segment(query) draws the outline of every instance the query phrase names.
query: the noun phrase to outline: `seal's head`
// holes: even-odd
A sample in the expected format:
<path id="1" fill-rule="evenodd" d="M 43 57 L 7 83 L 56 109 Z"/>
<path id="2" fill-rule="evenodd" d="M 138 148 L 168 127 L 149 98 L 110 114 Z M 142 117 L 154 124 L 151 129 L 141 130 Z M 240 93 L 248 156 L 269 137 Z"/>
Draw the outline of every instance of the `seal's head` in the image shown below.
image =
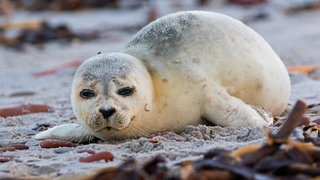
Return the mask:
<path id="1" fill-rule="evenodd" d="M 100 54 L 93 57 L 84 62 L 78 69 L 75 74 L 73 81 L 71 97 L 74 112 L 80 122 L 90 129 L 97 137 L 104 139 L 129 137 L 137 133 L 134 125 L 140 118 L 143 114 L 148 112 L 152 105 L 153 91 L 151 78 L 147 70 L 139 60 L 130 55 L 122 53 L 113 53 L 109 54 Z"/>

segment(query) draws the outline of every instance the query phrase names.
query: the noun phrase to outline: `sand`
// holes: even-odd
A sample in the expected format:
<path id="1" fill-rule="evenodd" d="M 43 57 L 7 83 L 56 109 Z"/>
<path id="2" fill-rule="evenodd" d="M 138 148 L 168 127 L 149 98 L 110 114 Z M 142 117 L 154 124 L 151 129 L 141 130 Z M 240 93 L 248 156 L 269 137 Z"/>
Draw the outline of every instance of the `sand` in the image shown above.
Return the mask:
<path id="1" fill-rule="evenodd" d="M 158 137 L 159 143 L 152 143 L 148 137 L 114 142 L 98 142 L 87 144 L 79 144 L 75 147 L 70 148 L 44 149 L 39 146 L 40 141 L 35 140 L 34 136 L 38 131 L 32 130 L 40 124 L 55 125 L 72 122 L 73 113 L 70 101 L 70 91 L 72 78 L 76 68 L 64 69 L 55 74 L 35 78 L 34 73 L 52 69 L 66 63 L 78 60 L 84 60 L 99 52 L 111 52 L 120 50 L 135 32 L 129 32 L 119 31 L 113 28 L 101 39 L 89 42 L 74 42 L 70 44 L 48 43 L 41 49 L 29 45 L 24 52 L 19 52 L 0 46 L 0 82 L 1 86 L 0 97 L 0 108 L 32 103 L 33 104 L 47 104 L 52 107 L 52 112 L 31 114 L 4 118 L 0 118 L 0 145 L 16 143 L 24 143 L 31 148 L 27 150 L 0 152 L 0 155 L 13 155 L 15 160 L 0 164 L 0 177 L 44 177 L 48 178 L 89 174 L 104 167 L 116 166 L 132 157 L 142 162 L 160 154 L 165 157 L 169 165 L 185 159 L 195 159 L 200 157 L 208 150 L 212 148 L 224 148 L 232 150 L 250 144 L 261 144 L 265 140 L 263 128 L 225 128 L 201 125 L 197 126 L 187 126 L 184 132 L 180 133 L 168 132 Z M 196 7 L 189 1 L 185 1 L 180 7 L 174 6 L 168 1 L 158 1 L 159 16 L 180 10 L 201 9 L 221 12 L 242 20 L 261 34 L 271 45 L 283 60 L 287 67 L 294 65 L 320 65 L 320 22 L 320 11 L 307 11 L 290 15 L 286 15 L 281 7 L 273 4 L 266 6 L 247 9 L 234 6 L 227 6 L 222 4 L 206 7 Z M 75 30 L 88 29 L 119 27 L 132 24 L 144 23 L 146 8 L 133 11 L 125 11 L 117 12 L 113 10 L 84 11 L 73 13 L 64 13 L 53 16 L 47 12 L 31 14 L 24 12 L 20 12 L 10 17 L 14 22 L 26 18 L 44 18 L 53 23 L 65 22 Z M 298 99 L 303 99 L 309 104 L 315 104 L 320 103 L 320 74 L 318 70 L 311 75 L 298 73 L 291 73 L 292 85 L 292 94 L 290 100 L 291 105 Z M 85 152 L 79 153 L 80 150 L 109 151 L 114 154 L 114 160 L 109 162 L 100 161 L 89 163 L 79 163 L 80 158 L 90 156 Z M 269 15 L 267 19 L 254 20 L 254 15 L 258 12 L 263 12 Z M 307 114 L 313 119 L 319 118 L 320 112 L 319 108 Z M 13 93 L 28 93 L 18 97 Z M 274 131 L 279 128 L 271 125 L 270 130 Z M 85 23 L 80 20 L 86 19 Z"/>

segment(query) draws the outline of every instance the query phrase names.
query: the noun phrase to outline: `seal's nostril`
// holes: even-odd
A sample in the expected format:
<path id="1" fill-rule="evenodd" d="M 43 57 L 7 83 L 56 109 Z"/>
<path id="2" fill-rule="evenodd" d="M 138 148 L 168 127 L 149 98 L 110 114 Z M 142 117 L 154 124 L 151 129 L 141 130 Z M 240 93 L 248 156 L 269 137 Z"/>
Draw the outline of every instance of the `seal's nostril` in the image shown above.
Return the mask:
<path id="1" fill-rule="evenodd" d="M 106 119 L 113 115 L 116 111 L 116 109 L 115 108 L 111 108 L 107 110 L 102 108 L 98 110 L 100 111 L 99 112 L 103 115 L 103 117 Z"/>

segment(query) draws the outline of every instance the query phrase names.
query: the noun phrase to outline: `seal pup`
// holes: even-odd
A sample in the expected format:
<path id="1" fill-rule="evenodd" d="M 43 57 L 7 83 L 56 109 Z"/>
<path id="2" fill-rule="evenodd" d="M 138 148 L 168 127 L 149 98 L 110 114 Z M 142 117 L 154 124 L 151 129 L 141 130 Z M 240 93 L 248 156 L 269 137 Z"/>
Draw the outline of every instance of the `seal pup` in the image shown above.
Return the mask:
<path id="1" fill-rule="evenodd" d="M 80 124 L 66 124 L 54 127 L 36 135 L 35 139 L 64 139 L 78 141 L 89 141 L 93 136 L 105 140 L 130 138 L 142 136 L 165 130 L 181 131 L 188 125 L 197 125 L 205 120 L 220 126 L 266 126 L 271 124 L 273 119 L 264 110 L 270 112 L 275 116 L 283 112 L 287 104 L 290 93 L 290 82 L 287 70 L 280 59 L 265 40 L 253 30 L 239 21 L 227 16 L 218 13 L 197 11 L 187 11 L 173 14 L 163 17 L 151 23 L 138 32 L 122 51 L 108 54 L 99 54 L 87 60 L 77 69 L 73 80 L 71 98 L 73 109 Z"/>

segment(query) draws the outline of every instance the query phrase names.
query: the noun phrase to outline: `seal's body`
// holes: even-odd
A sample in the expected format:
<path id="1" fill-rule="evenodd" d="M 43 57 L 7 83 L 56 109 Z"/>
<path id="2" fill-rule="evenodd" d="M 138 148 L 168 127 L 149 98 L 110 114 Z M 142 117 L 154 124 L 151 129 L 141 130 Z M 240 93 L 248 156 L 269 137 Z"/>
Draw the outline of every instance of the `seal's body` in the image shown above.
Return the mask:
<path id="1" fill-rule="evenodd" d="M 38 139 L 52 138 L 86 140 L 91 136 L 95 136 L 105 140 L 122 138 L 135 137 L 165 130 L 182 131 L 186 125 L 195 125 L 201 123 L 204 119 L 214 124 L 222 126 L 264 126 L 272 123 L 272 119 L 254 107 L 260 107 L 270 112 L 274 115 L 279 115 L 285 109 L 290 93 L 290 82 L 287 70 L 279 58 L 265 40 L 254 31 L 240 22 L 224 15 L 208 12 L 191 11 L 177 13 L 163 17 L 151 23 L 142 29 L 127 45 L 122 52 L 96 55 L 82 64 L 77 71 L 74 78 L 71 97 L 74 111 L 82 125 L 64 125 L 55 127 L 37 135 Z M 82 129 L 79 134 L 78 127 Z"/>

